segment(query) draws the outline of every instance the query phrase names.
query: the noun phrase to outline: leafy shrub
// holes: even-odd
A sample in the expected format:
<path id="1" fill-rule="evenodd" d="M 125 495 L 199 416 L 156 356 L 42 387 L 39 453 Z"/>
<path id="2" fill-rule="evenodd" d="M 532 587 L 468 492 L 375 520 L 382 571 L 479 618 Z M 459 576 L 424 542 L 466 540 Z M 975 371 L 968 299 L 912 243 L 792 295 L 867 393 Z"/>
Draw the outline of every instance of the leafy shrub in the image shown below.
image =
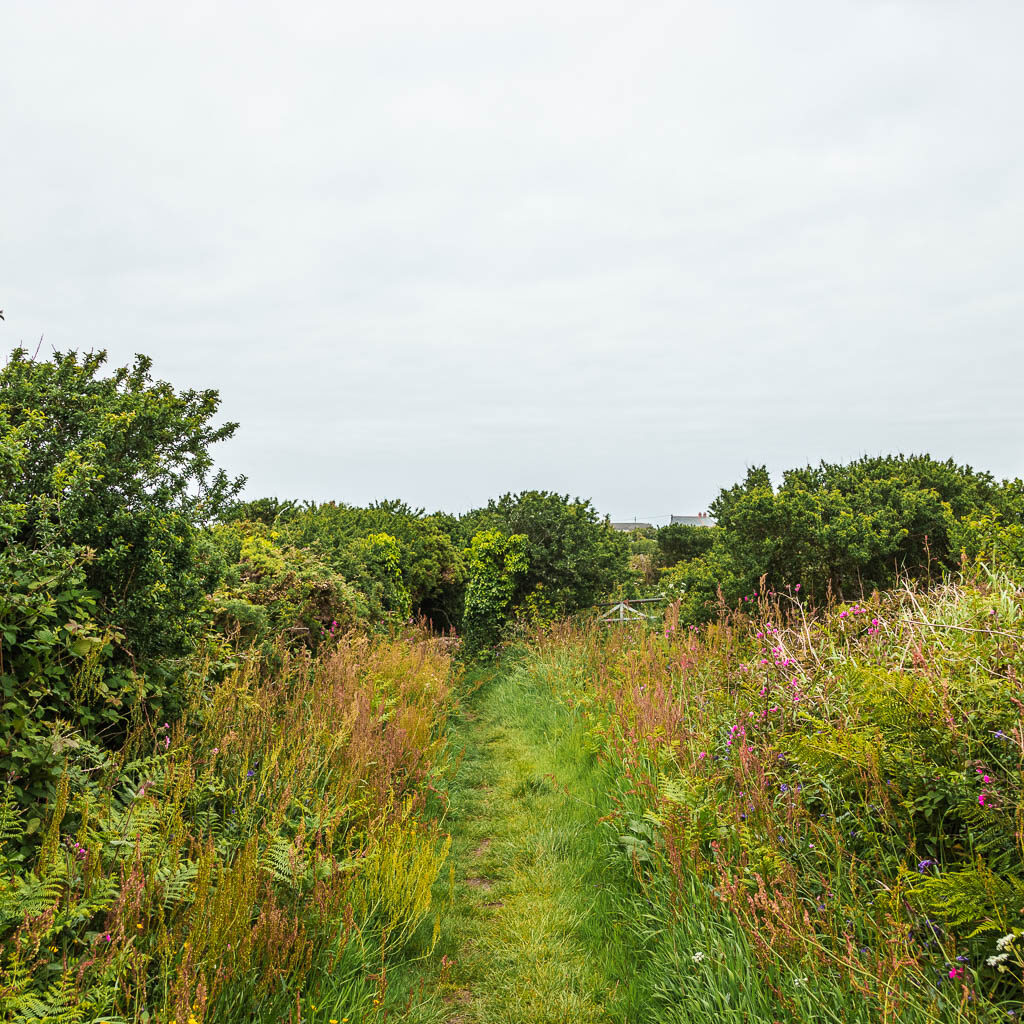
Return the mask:
<path id="1" fill-rule="evenodd" d="M 460 521 L 460 528 L 471 537 L 481 531 L 499 531 L 507 536 L 524 536 L 525 567 L 517 576 L 511 599 L 512 606 L 520 606 L 540 584 L 552 606 L 563 614 L 595 604 L 628 576 L 628 538 L 612 529 L 607 521 L 600 518 L 590 502 L 544 491 L 525 491 L 515 495 L 510 493 L 489 502 L 485 508 L 469 513 Z"/>
<path id="2" fill-rule="evenodd" d="M 981 515 L 968 516 L 958 522 L 952 534 L 952 541 L 970 564 L 977 566 L 986 566 L 1010 573 L 1018 580 L 1024 580 L 1024 516 L 1009 520 L 1005 514 L 999 511 L 992 511 Z"/>
<path id="3" fill-rule="evenodd" d="M 56 752 L 79 737 L 117 744 L 134 724 L 175 715 L 182 697 L 176 679 L 179 663 L 201 636 L 205 625 L 204 596 L 214 587 L 217 571 L 200 528 L 229 501 L 241 483 L 212 470 L 209 447 L 232 434 L 235 425 L 211 426 L 219 402 L 215 391 L 177 393 L 168 384 L 152 381 L 147 358 L 102 377 L 105 354 L 58 353 L 48 362 L 35 362 L 18 348 L 0 371 L 0 678 L 4 698 L 0 708 L 0 775 L 14 777 L 21 800 L 36 799 L 52 793 Z"/>
<path id="4" fill-rule="evenodd" d="M 350 544 L 348 551 L 356 567 L 355 578 L 369 598 L 375 618 L 383 618 L 390 615 L 405 620 L 411 613 L 412 607 L 411 596 L 403 580 L 402 548 L 396 538 L 389 534 L 381 532 L 358 538 Z"/>
<path id="5" fill-rule="evenodd" d="M 383 501 L 362 509 L 334 502 L 298 507 L 278 503 L 273 521 L 282 538 L 296 546 L 317 549 L 339 574 L 360 584 L 366 594 L 379 602 L 381 609 L 403 617 L 411 611 L 437 621 L 442 628 L 457 625 L 461 616 L 462 588 L 465 572 L 459 545 L 449 535 L 446 521 L 397 501 Z M 382 544 L 368 539 L 385 535 L 393 539 L 396 546 L 386 556 Z M 263 499 L 259 506 L 263 515 L 270 514 L 273 499 Z"/>
<path id="6" fill-rule="evenodd" d="M 660 568 L 668 568 L 704 555 L 709 552 L 718 534 L 718 528 L 714 526 L 698 526 L 682 523 L 673 523 L 659 529 L 656 534 L 656 565 Z"/>
<path id="7" fill-rule="evenodd" d="M 718 527 L 701 529 L 710 548 L 670 569 L 669 585 L 689 587 L 686 603 L 692 621 L 706 621 L 715 616 L 720 598 L 733 607 L 756 596 L 761 588 L 781 593 L 800 584 L 803 595 L 819 605 L 891 587 L 902 577 L 936 582 L 959 565 L 963 548 L 974 550 L 990 541 L 962 525 L 967 521 L 1002 524 L 999 539 L 1016 552 L 1015 530 L 1024 527 L 1024 504 L 1021 481 L 997 483 L 991 475 L 922 455 L 864 458 L 845 465 L 828 464 L 787 471 L 776 489 L 764 467 L 751 468 L 743 482 L 722 491 L 711 507 Z"/>
<path id="8" fill-rule="evenodd" d="M 212 597 L 211 608 L 214 624 L 234 644 L 243 648 L 260 647 L 267 653 L 283 639 L 286 647 L 304 646 L 315 653 L 325 637 L 344 632 L 367 620 L 371 610 L 366 597 L 325 563 L 315 551 L 279 544 L 280 534 L 258 523 L 236 521 L 215 527 L 212 534 L 225 562 L 224 579 Z"/>
<path id="9" fill-rule="evenodd" d="M 22 452 L 17 475 L 9 476 L 8 502 L 21 508 L 11 540 L 34 549 L 55 543 L 92 548 L 96 555 L 85 565 L 88 585 L 101 597 L 105 624 L 122 634 L 117 657 L 140 668 L 160 667 L 165 660 L 185 653 L 202 627 L 202 596 L 212 588 L 203 550 L 197 538 L 198 528 L 215 517 L 242 484 L 212 469 L 210 446 L 233 435 L 236 424 L 211 426 L 220 401 L 216 391 L 176 391 L 169 385 L 150 378 L 151 361 L 139 355 L 134 365 L 100 376 L 106 354 L 57 353 L 50 362 L 35 362 L 17 349 L 0 373 L 0 392 L 5 428 Z"/>

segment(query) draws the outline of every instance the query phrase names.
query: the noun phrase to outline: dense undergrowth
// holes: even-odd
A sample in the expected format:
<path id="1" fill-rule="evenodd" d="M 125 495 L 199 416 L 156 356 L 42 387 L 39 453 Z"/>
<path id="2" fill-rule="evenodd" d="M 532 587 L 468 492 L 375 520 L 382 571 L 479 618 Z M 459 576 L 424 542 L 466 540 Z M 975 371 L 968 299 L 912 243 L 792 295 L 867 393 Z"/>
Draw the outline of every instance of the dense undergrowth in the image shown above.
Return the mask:
<path id="1" fill-rule="evenodd" d="M 271 673 L 249 661 L 209 690 L 200 688 L 177 724 L 158 726 L 155 741 L 133 736 L 122 751 L 78 750 L 61 777 L 55 802 L 41 825 L 41 845 L 7 787 L 0 805 L 0 1002 L 4 1019 L 19 1021 L 337 1020 L 385 1002 L 388 964 L 397 954 L 410 955 L 410 942 L 434 909 L 430 891 L 445 861 L 449 842 L 436 826 L 437 808 L 428 806 L 432 774 L 445 757 L 444 725 L 451 698 L 449 657 L 436 639 L 414 635 L 391 639 L 345 638 L 313 660 L 307 653 L 288 657 Z M 427 949 L 436 919 L 425 923 Z"/>
<path id="2" fill-rule="evenodd" d="M 755 611 L 702 628 L 676 628 L 670 611 L 664 630 L 601 631 L 597 626 L 562 627 L 533 644 L 527 657 L 531 674 L 546 677 L 583 718 L 594 754 L 604 764 L 613 808 L 607 819 L 610 865 L 628 863 L 631 882 L 619 894 L 621 921 L 635 939 L 647 1020 L 690 1021 L 707 1019 L 877 1021 L 1011 1020 L 1020 1012 L 1024 938 L 1022 751 L 1024 594 L 1002 576 L 919 591 L 907 587 L 809 617 L 796 599 L 762 598 Z"/>

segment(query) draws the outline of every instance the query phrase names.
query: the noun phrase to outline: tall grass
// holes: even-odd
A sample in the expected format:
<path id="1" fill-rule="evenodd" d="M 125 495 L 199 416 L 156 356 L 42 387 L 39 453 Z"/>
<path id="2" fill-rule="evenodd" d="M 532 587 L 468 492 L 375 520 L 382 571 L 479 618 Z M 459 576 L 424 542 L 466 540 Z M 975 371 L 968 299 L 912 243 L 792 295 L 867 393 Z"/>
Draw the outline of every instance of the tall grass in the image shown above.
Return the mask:
<path id="1" fill-rule="evenodd" d="M 339 1019 L 384 1002 L 388 966 L 431 915 L 431 888 L 447 856 L 448 842 L 426 812 L 432 773 L 444 755 L 444 723 L 451 700 L 450 658 L 435 641 L 421 636 L 402 639 L 345 638 L 323 657 L 288 656 L 274 673 L 245 663 L 214 687 L 197 686 L 187 716 L 173 727 L 158 723 L 115 756 L 87 750 L 70 751 L 55 805 L 36 836 L 6 789 L 0 800 L 0 1004 L 4 1018 L 16 1021 L 222 1021 Z"/>
<path id="2" fill-rule="evenodd" d="M 664 1020 L 1007 1021 L 1021 1011 L 1024 917 L 1023 676 L 1024 597 L 1009 581 L 996 577 L 919 592 L 907 588 L 808 617 L 796 596 L 761 595 L 755 612 L 700 629 L 679 629 L 670 610 L 663 629 L 610 631 L 594 624 L 560 627 L 531 645 L 528 671 L 556 677 L 564 699 L 581 717 L 593 754 L 605 766 L 608 873 L 626 867 L 628 883 L 606 893 L 642 964 L 630 982 L 624 1019 Z"/>

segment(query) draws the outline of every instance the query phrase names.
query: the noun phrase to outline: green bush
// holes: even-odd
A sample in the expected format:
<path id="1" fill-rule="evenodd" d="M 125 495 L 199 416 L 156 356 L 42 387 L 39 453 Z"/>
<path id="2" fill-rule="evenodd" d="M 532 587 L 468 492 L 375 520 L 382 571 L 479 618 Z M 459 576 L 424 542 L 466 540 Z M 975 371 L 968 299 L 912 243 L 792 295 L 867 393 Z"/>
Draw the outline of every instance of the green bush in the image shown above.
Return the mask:
<path id="1" fill-rule="evenodd" d="M 704 555 L 710 550 L 719 532 L 716 527 L 695 526 L 681 523 L 674 523 L 658 529 L 656 536 L 656 563 L 659 568 L 667 568 Z"/>
<path id="2" fill-rule="evenodd" d="M 975 516 L 969 516 L 958 522 L 952 534 L 952 540 L 962 553 L 967 562 L 976 566 L 984 565 L 1006 571 L 1019 581 L 1024 580 L 1024 515 L 1017 521 L 1010 521 L 998 510 Z"/>
<path id="3" fill-rule="evenodd" d="M 391 612 L 404 617 L 411 613 L 425 616 L 443 628 L 455 626 L 460 622 L 465 569 L 459 545 L 449 536 L 447 521 L 397 501 L 382 501 L 363 509 L 334 502 L 299 506 L 269 498 L 236 506 L 230 515 L 240 517 L 247 515 L 273 525 L 290 545 L 318 550 L 335 571 L 362 587 L 381 613 Z M 393 539 L 395 546 L 386 545 L 388 552 L 370 537 L 385 535 Z"/>
<path id="4" fill-rule="evenodd" d="M 258 648 L 268 654 L 283 640 L 286 647 L 304 647 L 316 653 L 325 637 L 339 634 L 369 620 L 370 609 L 366 596 L 332 569 L 315 551 L 280 543 L 280 534 L 259 523 L 235 521 L 214 527 L 212 535 L 226 562 L 223 581 L 212 597 L 211 608 L 214 626 L 236 645 L 244 649 Z"/>
<path id="5" fill-rule="evenodd" d="M 0 682 L 4 698 L 0 711 L 0 775 L 12 776 L 23 800 L 51 794 L 58 753 L 83 739 L 118 743 L 133 725 L 173 716 L 181 704 L 177 668 L 206 628 L 204 597 L 216 585 L 217 565 L 202 532 L 203 524 L 219 512 L 242 484 L 212 470 L 209 447 L 232 434 L 235 425 L 211 426 L 219 404 L 216 392 L 175 391 L 169 384 L 153 381 L 146 357 L 102 377 L 105 353 L 56 353 L 50 361 L 35 361 L 19 348 L 0 370 Z"/>
<path id="6" fill-rule="evenodd" d="M 471 537 L 482 530 L 496 530 L 508 536 L 524 536 L 526 568 L 517 578 L 511 599 L 513 607 L 523 607 L 528 596 L 542 586 L 551 607 L 563 614 L 587 607 L 600 600 L 628 577 L 629 539 L 613 530 L 607 520 L 602 520 L 590 502 L 544 491 L 525 491 L 515 495 L 509 493 L 462 518 L 459 527 Z"/>
<path id="7" fill-rule="evenodd" d="M 751 468 L 743 482 L 722 491 L 710 508 L 718 523 L 714 530 L 704 528 L 706 551 L 669 569 L 667 584 L 685 589 L 693 621 L 713 617 L 720 593 L 729 606 L 754 600 L 761 590 L 797 592 L 817 604 L 864 595 L 890 587 L 901 577 L 939 583 L 945 573 L 958 567 L 963 551 L 973 558 L 997 545 L 1009 559 L 1018 558 L 1020 530 L 1024 529 L 1023 483 L 1016 481 L 999 483 L 989 474 L 925 455 L 864 458 L 845 465 L 827 464 L 786 471 L 779 487 L 774 487 L 765 467 Z"/>

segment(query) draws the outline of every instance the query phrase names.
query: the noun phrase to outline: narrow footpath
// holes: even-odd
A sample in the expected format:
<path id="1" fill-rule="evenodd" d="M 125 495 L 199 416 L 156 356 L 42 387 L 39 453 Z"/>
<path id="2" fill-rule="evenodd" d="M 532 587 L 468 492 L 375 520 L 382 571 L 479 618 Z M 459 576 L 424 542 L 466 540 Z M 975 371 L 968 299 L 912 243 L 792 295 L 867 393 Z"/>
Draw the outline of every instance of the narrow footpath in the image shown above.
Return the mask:
<path id="1" fill-rule="evenodd" d="M 605 1004 L 615 985 L 603 960 L 601 936 L 594 934 L 594 888 L 586 881 L 601 855 L 595 824 L 579 731 L 552 694 L 517 683 L 515 676 L 497 674 L 485 682 L 469 704 L 455 736 L 464 756 L 451 797 L 449 824 L 453 834 L 454 900 L 440 948 L 444 956 L 438 984 L 446 1024 L 584 1024 L 610 1020 Z"/>

